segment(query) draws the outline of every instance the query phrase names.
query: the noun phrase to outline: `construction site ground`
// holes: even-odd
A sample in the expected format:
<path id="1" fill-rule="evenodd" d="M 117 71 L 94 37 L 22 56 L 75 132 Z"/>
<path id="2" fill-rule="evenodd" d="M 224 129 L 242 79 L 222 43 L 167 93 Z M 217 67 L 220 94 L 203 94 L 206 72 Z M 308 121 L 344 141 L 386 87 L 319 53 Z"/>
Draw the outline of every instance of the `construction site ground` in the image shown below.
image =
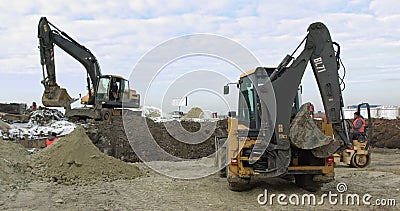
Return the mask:
<path id="1" fill-rule="evenodd" d="M 114 119 L 112 123 L 100 123 L 84 124 L 49 147 L 30 155 L 27 150 L 20 145 L 11 141 L 0 141 L 0 210 L 131 210 L 135 209 L 146 210 L 150 209 L 173 210 L 212 210 L 297 209 L 354 210 L 377 209 L 391 210 L 400 208 L 400 157 L 398 120 L 376 120 L 371 165 L 362 169 L 351 168 L 341 163 L 335 169 L 335 181 L 325 184 L 320 191 L 313 193 L 319 200 L 322 195 L 331 192 L 338 195 L 337 183 L 344 183 L 348 186 L 345 193 L 361 195 L 369 194 L 373 197 L 369 200 L 373 205 L 377 199 L 395 200 L 396 206 L 377 206 L 332 204 L 326 199 L 323 205 L 279 205 L 276 199 L 272 204 L 260 205 L 256 199 L 267 190 L 268 196 L 282 194 L 296 194 L 300 197 L 309 192 L 296 186 L 293 182 L 279 178 L 253 181 L 251 190 L 244 192 L 234 192 L 229 190 L 226 178 L 221 178 L 218 173 L 199 179 L 187 180 L 171 178 L 160 174 L 148 168 L 146 164 L 139 161 L 130 147 L 124 131 L 122 122 Z M 179 142 L 172 137 L 162 124 L 148 120 L 147 125 L 155 140 L 164 150 L 175 156 L 193 159 L 198 157 L 202 159 L 185 162 L 176 162 L 172 165 L 166 165 L 168 161 L 155 161 L 151 164 L 160 168 L 167 166 L 169 172 L 181 171 L 187 165 L 197 168 L 192 172 L 208 172 L 215 168 L 213 159 L 203 157 L 211 154 L 214 149 L 214 136 L 226 135 L 226 120 L 217 122 L 214 134 L 202 144 L 192 145 Z M 187 131 L 198 131 L 200 126 L 199 122 L 184 121 L 180 123 Z M 112 154 L 115 158 L 108 156 L 104 153 Z"/>
<path id="2" fill-rule="evenodd" d="M 388 210 L 399 209 L 400 205 L 383 207 L 369 206 L 360 206 L 330 205 L 326 200 L 325 205 L 311 206 L 284 206 L 276 204 L 259 206 L 256 198 L 267 189 L 269 194 L 307 194 L 308 192 L 295 186 L 292 182 L 277 178 L 268 180 L 264 182 L 257 182 L 252 190 L 245 192 L 233 192 L 228 189 L 226 179 L 214 174 L 205 178 L 193 180 L 183 180 L 171 178 L 160 175 L 149 169 L 142 163 L 133 163 L 145 174 L 134 179 L 103 182 L 83 186 L 77 185 L 66 185 L 38 180 L 30 180 L 30 182 L 16 184 L 11 182 L 0 186 L 0 209 L 9 210 L 53 210 L 57 209 L 70 210 L 121 210 L 144 209 L 165 209 L 174 210 L 178 209 L 199 210 L 241 210 L 289 208 L 302 209 L 342 209 L 347 210 L 384 209 Z M 336 181 L 324 185 L 321 191 L 314 193 L 317 197 L 330 191 L 337 193 L 336 187 L 337 183 L 342 182 L 346 183 L 348 188 L 347 192 L 362 195 L 367 193 L 372 195 L 374 199 L 395 199 L 399 204 L 400 200 L 400 149 L 374 149 L 372 164 L 366 169 L 354 169 L 340 164 L 336 169 Z M 212 160 L 209 160 L 211 166 Z"/>

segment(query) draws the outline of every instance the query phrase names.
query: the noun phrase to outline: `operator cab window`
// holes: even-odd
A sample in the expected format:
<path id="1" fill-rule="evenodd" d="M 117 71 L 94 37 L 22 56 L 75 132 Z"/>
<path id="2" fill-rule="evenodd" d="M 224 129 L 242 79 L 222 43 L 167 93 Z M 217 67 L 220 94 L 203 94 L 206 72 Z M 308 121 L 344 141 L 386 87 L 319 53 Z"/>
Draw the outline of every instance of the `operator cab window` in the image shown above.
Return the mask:
<path id="1" fill-rule="evenodd" d="M 121 99 L 124 103 L 125 102 L 129 101 L 129 93 L 130 95 L 129 86 L 129 81 L 127 80 L 121 80 L 121 83 L 120 88 L 121 92 L 120 96 L 123 98 Z"/>
<path id="2" fill-rule="evenodd" d="M 242 83 L 240 85 L 240 89 L 239 108 L 238 116 L 240 123 L 247 126 L 251 128 L 254 128 L 255 124 L 255 113 L 254 108 L 255 110 L 254 101 L 254 89 L 253 85 L 251 81 L 248 77 L 246 77 L 242 79 Z"/>
<path id="3" fill-rule="evenodd" d="M 108 89 L 110 81 L 110 79 L 108 78 L 100 78 L 97 94 L 97 100 L 102 101 L 108 100 Z"/>
<path id="4" fill-rule="evenodd" d="M 110 85 L 109 98 L 110 100 L 115 101 L 119 101 L 120 99 L 120 93 L 121 83 L 119 79 L 115 78 L 113 78 Z"/>

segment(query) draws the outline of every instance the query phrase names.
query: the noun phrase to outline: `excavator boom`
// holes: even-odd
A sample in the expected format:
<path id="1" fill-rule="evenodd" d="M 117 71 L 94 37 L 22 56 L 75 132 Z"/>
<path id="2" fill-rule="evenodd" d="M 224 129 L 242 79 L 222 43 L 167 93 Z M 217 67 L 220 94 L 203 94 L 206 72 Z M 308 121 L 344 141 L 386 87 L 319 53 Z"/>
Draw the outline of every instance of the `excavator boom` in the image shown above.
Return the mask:
<path id="1" fill-rule="evenodd" d="M 53 25 L 44 17 L 42 17 L 39 22 L 38 29 L 38 33 L 41 64 L 43 68 L 43 79 L 42 83 L 45 87 L 45 91 L 42 98 L 43 105 L 51 107 L 60 107 L 69 108 L 71 103 L 75 101 L 68 94 L 66 90 L 58 85 L 56 81 L 54 54 L 54 45 L 56 45 L 66 52 L 82 64 L 86 69 L 88 76 L 88 81 L 89 105 L 94 105 L 94 96 L 90 90 L 95 88 L 98 82 L 98 78 L 101 74 L 99 65 L 95 56 L 85 47 L 77 42 L 64 32 L 63 32 Z"/>
<path id="2" fill-rule="evenodd" d="M 289 67 L 280 69 L 279 66 L 285 67 L 293 57 L 288 54 L 271 76 L 270 78 L 274 88 L 278 106 L 277 123 L 282 122 L 285 128 L 289 125 L 291 105 L 308 63 L 310 63 L 318 85 L 328 123 L 332 125 L 335 132 L 343 142 L 342 145 L 349 145 L 350 143 L 347 132 L 342 113 L 343 104 L 342 91 L 340 86 L 339 67 L 339 58 L 340 46 L 332 41 L 328 28 L 323 23 L 317 22 L 309 26 L 304 49 L 296 59 L 292 63 Z M 335 54 L 334 45 L 338 46 L 338 52 Z M 287 127 L 283 130 L 289 131 Z"/>

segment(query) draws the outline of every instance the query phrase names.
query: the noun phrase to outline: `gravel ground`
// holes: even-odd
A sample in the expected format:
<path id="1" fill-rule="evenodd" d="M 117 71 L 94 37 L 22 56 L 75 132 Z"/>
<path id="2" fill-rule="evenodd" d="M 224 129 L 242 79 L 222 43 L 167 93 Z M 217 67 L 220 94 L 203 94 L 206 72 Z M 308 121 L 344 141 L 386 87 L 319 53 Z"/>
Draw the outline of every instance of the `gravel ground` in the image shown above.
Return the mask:
<path id="1" fill-rule="evenodd" d="M 278 204 L 276 199 L 273 204 L 259 205 L 256 198 L 267 190 L 269 195 L 274 194 L 296 194 L 300 196 L 311 193 L 297 187 L 291 182 L 282 179 L 276 178 L 263 182 L 257 182 L 252 190 L 245 192 L 233 192 L 228 189 L 226 179 L 213 175 L 201 179 L 189 180 L 175 179 L 161 175 L 151 170 L 142 163 L 133 163 L 144 172 L 144 176 L 131 180 L 121 180 L 110 182 L 104 182 L 86 186 L 62 185 L 50 182 L 34 181 L 23 184 L 0 185 L 0 209 L 9 210 L 123 210 L 143 209 L 150 210 L 156 209 L 169 210 L 183 209 L 188 210 L 243 210 L 264 209 L 268 210 L 283 209 L 354 210 L 376 209 L 391 210 L 400 208 L 400 149 L 374 149 L 371 165 L 364 169 L 354 169 L 340 164 L 336 169 L 336 181 L 324 185 L 321 191 L 314 193 L 318 201 L 322 194 L 331 192 L 339 195 L 336 188 L 338 183 L 346 183 L 348 190 L 342 194 L 358 194 L 362 197 L 366 192 L 373 197 L 368 201 L 375 203 L 376 199 L 395 199 L 397 203 L 396 207 L 390 206 L 384 206 L 330 205 L 327 198 L 324 205 L 284 206 Z M 193 166 L 200 166 L 204 168 L 212 168 L 212 159 L 205 160 L 194 161 Z M 161 161 L 153 165 L 164 165 Z M 177 170 L 183 167 L 177 164 Z"/>

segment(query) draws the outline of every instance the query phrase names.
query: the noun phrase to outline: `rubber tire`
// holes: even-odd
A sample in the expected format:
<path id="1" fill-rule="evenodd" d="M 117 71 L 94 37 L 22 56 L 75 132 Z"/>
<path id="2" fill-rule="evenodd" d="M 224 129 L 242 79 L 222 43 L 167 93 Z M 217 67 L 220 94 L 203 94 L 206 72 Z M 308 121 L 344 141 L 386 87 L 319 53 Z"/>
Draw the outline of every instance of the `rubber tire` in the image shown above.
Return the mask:
<path id="1" fill-rule="evenodd" d="M 370 160 L 370 155 L 369 152 L 366 156 L 367 161 L 366 161 L 364 165 L 361 165 L 357 164 L 356 159 L 356 155 L 357 155 L 355 152 L 351 159 L 351 166 L 357 168 L 364 168 L 369 165 L 371 158 Z"/>
<path id="2" fill-rule="evenodd" d="M 295 179 L 295 184 L 300 187 L 306 190 L 311 192 L 315 192 L 320 190 L 322 186 L 322 183 L 315 181 L 313 181 L 313 179 L 314 175 L 294 175 Z"/>
<path id="3" fill-rule="evenodd" d="M 240 179 L 240 181 L 238 182 L 233 182 L 228 180 L 228 185 L 229 189 L 233 191 L 240 192 L 245 191 L 251 189 L 250 183 L 250 179 Z"/>
<path id="4" fill-rule="evenodd" d="M 111 117 L 111 112 L 109 111 L 103 111 L 102 114 L 102 120 L 106 121 L 110 121 Z"/>

